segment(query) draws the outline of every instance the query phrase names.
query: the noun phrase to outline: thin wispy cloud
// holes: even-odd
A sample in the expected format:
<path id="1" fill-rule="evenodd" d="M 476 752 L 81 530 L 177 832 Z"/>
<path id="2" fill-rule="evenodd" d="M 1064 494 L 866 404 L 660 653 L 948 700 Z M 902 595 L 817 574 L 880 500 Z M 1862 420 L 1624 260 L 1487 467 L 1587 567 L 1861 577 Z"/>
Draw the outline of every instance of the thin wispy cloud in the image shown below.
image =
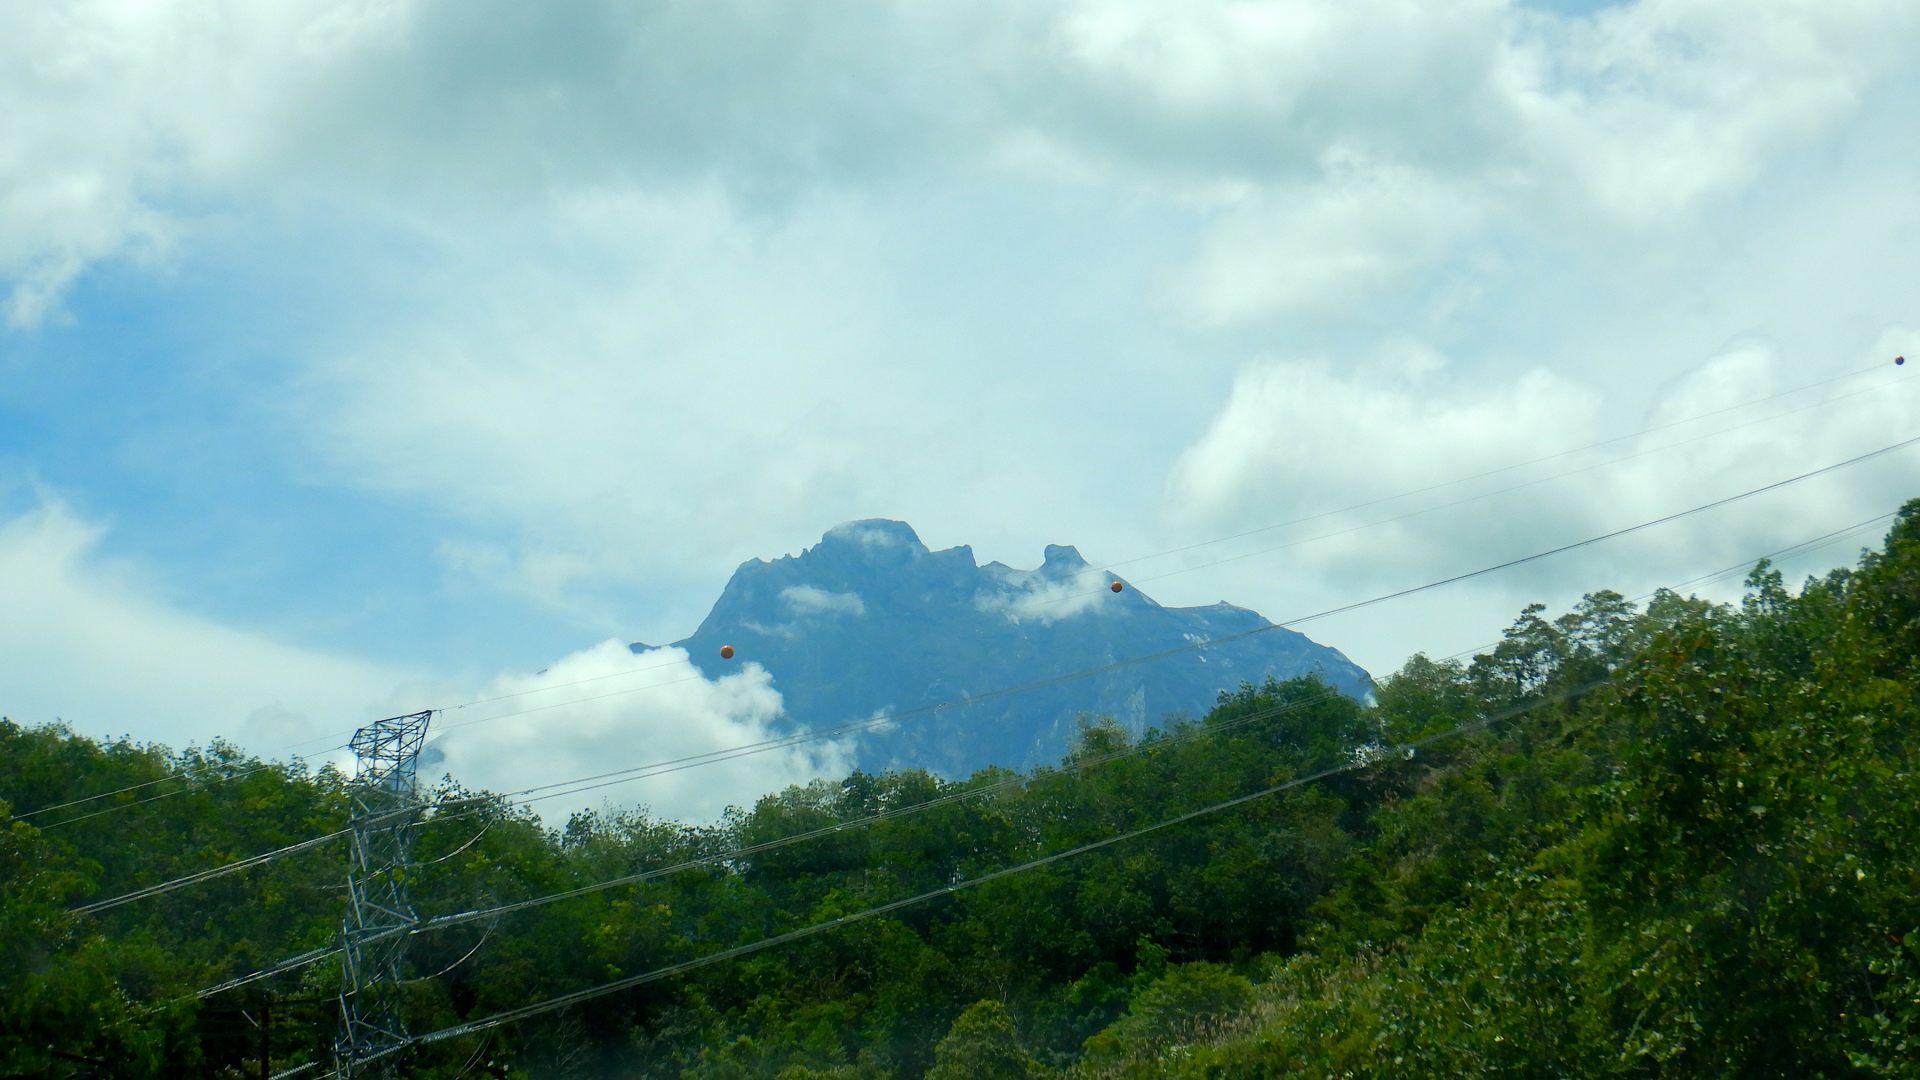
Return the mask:
<path id="1" fill-rule="evenodd" d="M 305 647 L 182 610 L 150 569 L 102 556 L 112 530 L 101 522 L 88 520 L 55 498 L 0 524 L 0 593 L 7 597 L 5 617 L 0 617 L 0 653 L 5 656 L 5 700 L 0 710 L 24 724 L 63 720 L 82 733 L 106 738 L 125 734 L 181 749 L 225 736 L 261 753 L 283 753 L 298 743 L 300 751 L 318 755 L 375 712 L 398 711 L 396 701 L 431 684 L 422 674 L 361 658 Z"/>
<path id="2" fill-rule="evenodd" d="M 1005 616 L 1010 622 L 1033 622 L 1045 625 L 1098 611 L 1108 587 L 1097 577 L 1090 575 L 1073 575 L 1065 577 L 1044 577 L 1037 573 L 1024 576 L 1005 591 L 983 593 L 974 598 L 977 610 Z"/>
<path id="3" fill-rule="evenodd" d="M 781 600 L 798 615 L 863 615 L 866 610 L 865 603 L 858 594 L 824 589 L 807 585 L 787 587 L 781 590 Z"/>

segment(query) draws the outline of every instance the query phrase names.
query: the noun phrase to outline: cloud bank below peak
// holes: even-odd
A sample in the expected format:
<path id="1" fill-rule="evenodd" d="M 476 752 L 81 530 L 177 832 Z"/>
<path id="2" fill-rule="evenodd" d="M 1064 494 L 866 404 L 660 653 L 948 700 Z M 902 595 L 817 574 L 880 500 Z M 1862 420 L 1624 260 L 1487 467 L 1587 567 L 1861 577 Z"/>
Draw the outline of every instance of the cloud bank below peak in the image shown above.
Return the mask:
<path id="1" fill-rule="evenodd" d="M 761 744 L 780 734 L 774 723 L 782 715 L 782 697 L 764 668 L 749 662 L 736 672 L 709 679 L 691 664 L 684 648 L 666 647 L 635 654 L 621 641 L 609 640 L 563 657 L 536 674 L 504 674 L 488 682 L 476 697 L 493 701 L 468 712 L 450 712 L 432 743 L 435 765 L 466 785 L 502 791 L 545 786 L 625 768 L 635 769 L 631 775 L 559 787 L 530 804 L 549 824 L 560 825 L 571 813 L 638 804 L 660 819 L 716 822 L 730 805 L 748 805 L 762 794 L 847 772 L 849 745 L 843 740 L 822 740 L 733 756 L 691 768 L 647 769 L 650 763 L 678 761 Z"/>

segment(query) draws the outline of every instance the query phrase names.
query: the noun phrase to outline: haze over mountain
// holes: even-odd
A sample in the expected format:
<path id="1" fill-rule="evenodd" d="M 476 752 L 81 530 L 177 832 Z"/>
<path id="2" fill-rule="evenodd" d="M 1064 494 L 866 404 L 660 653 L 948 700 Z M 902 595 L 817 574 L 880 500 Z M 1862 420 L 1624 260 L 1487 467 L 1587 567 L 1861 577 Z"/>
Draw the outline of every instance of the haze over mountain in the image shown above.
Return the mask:
<path id="1" fill-rule="evenodd" d="M 871 518 L 839 525 L 799 555 L 742 563 L 695 634 L 677 643 L 709 679 L 759 663 L 784 698 L 783 731 L 838 725 L 890 712 L 905 716 L 859 736 L 853 754 L 863 769 L 916 766 L 959 775 L 988 764 L 1020 767 L 1054 760 L 1068 747 L 1080 716 L 1108 714 L 1135 733 L 1174 714 L 1201 715 L 1222 689 L 1313 672 L 1347 694 L 1365 695 L 1370 676 L 1338 651 L 1229 603 L 1183 608 L 1164 607 L 1134 587 L 1110 591 L 1116 576 L 1093 569 L 1072 546 L 1048 545 L 1039 568 L 1019 571 L 996 561 L 980 566 L 967 545 L 931 552 L 905 522 Z M 1090 670 L 1095 673 L 1008 693 L 999 691 Z M 1245 634 L 1202 650 L 1192 645 Z M 720 656 L 723 644 L 735 647 L 732 660 Z"/>

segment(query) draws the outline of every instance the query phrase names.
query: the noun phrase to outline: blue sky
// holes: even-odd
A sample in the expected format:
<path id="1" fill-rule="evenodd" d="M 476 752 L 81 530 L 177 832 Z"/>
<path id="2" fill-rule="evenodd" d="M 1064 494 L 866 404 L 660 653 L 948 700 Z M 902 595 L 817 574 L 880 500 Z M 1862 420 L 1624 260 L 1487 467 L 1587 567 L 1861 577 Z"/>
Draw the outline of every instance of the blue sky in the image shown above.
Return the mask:
<path id="1" fill-rule="evenodd" d="M 1847 372 L 1852 380 L 1614 448 L 1644 454 L 1464 507 L 1254 556 L 1288 532 L 1137 565 L 1128 572 L 1163 603 L 1238 602 L 1278 619 L 1652 517 L 1920 432 L 1914 395 L 1887 363 L 1916 342 L 1920 79 L 1905 56 L 1920 10 L 1896 2 L 1539 4 L 1396 2 L 720 5 L 303 0 L 294 3 L 21 4 L 1 16 L 0 225 L 0 583 L 0 711 L 177 743 L 228 734 L 259 750 L 398 711 L 478 697 L 565 658 L 571 672 L 616 662 L 604 640 L 666 642 L 689 634 L 738 562 L 798 550 L 844 519 L 905 518 L 929 542 L 1028 567 L 1046 542 L 1075 543 L 1096 564 L 1166 550 L 1715 410 Z M 1375 671 L 1487 641 L 1529 599 L 1566 604 L 1590 587 L 1653 588 L 1890 509 L 1917 491 L 1901 458 L 1629 544 L 1312 629 Z M 770 721 L 774 687 L 703 685 L 658 706 L 622 701 L 616 741 L 547 763 L 560 776 L 587 757 L 743 741 Z M 802 754 L 741 775 L 746 791 L 834 763 Z M 1854 395 L 1768 423 L 1748 422 L 1841 393 Z"/>

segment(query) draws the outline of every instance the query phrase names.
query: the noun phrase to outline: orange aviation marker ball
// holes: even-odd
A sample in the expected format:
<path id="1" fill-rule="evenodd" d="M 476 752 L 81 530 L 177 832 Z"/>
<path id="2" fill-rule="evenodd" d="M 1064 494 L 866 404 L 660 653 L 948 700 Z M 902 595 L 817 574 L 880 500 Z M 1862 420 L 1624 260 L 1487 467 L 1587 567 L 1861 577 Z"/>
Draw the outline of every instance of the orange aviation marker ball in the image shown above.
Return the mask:
<path id="1" fill-rule="evenodd" d="M 1110 584 L 1111 591 L 1118 593 L 1122 591 L 1124 587 L 1122 581 L 1116 580 Z"/>
<path id="2" fill-rule="evenodd" d="M 1905 359 L 1903 355 L 1896 355 L 1895 362 L 1896 366 L 1904 365 Z"/>
<path id="3" fill-rule="evenodd" d="M 722 645 L 719 651 L 722 659 L 731 659 L 734 654 L 734 648 L 730 645 Z"/>

